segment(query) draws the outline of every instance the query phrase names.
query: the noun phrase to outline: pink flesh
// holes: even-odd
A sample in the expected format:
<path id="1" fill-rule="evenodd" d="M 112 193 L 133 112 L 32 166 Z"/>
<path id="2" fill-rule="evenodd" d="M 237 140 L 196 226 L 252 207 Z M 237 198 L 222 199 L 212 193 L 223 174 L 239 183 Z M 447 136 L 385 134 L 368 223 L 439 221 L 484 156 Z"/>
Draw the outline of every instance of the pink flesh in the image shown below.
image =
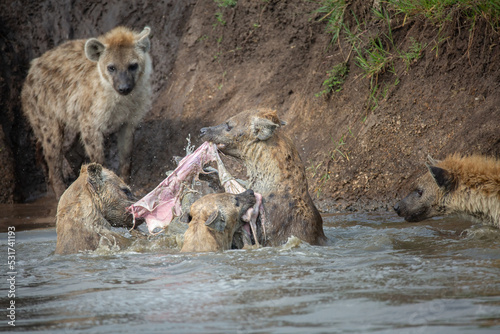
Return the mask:
<path id="1" fill-rule="evenodd" d="M 158 227 L 162 229 L 168 226 L 174 217 L 182 215 L 181 205 L 181 201 L 186 184 L 190 184 L 193 179 L 203 172 L 203 166 L 207 163 L 213 161 L 217 161 L 220 181 L 228 193 L 238 194 L 247 190 L 237 182 L 226 170 L 218 154 L 216 146 L 212 143 L 204 142 L 198 149 L 191 154 L 183 158 L 176 169 L 152 191 L 144 197 L 126 209 L 133 215 L 135 223 L 135 218 L 144 218 L 151 234 Z M 259 212 L 261 215 L 262 226 L 264 226 L 265 220 L 262 202 L 262 196 L 255 192 L 256 204 L 245 213 L 244 219 L 248 219 L 256 244 L 260 246 L 258 240 L 256 222 Z"/>
<path id="2" fill-rule="evenodd" d="M 244 220 L 249 222 L 256 245 L 260 248 L 260 245 L 257 236 L 257 229 L 256 222 L 260 211 L 261 213 L 261 218 L 262 226 L 264 226 L 264 212 L 262 202 L 262 194 L 254 193 L 256 200 L 255 205 L 251 208 L 244 214 L 243 218 L 249 220 Z M 238 194 L 243 192 L 247 190 L 233 178 L 226 169 L 218 155 L 216 160 L 217 160 L 219 176 L 220 180 L 224 187 L 226 192 L 236 194 Z M 265 229 L 264 234 L 265 236 Z"/>
<path id="3" fill-rule="evenodd" d="M 130 206 L 127 210 L 132 213 L 134 219 L 141 217 L 145 219 L 150 233 L 157 227 L 162 228 L 167 227 L 174 217 L 182 215 L 181 204 L 181 199 L 184 192 L 185 184 L 190 184 L 194 177 L 197 177 L 201 173 L 204 165 L 211 161 L 215 161 L 218 155 L 215 145 L 211 143 L 204 142 L 196 151 L 182 159 L 177 167 L 172 174 L 171 174 L 152 191 L 137 202 Z"/>

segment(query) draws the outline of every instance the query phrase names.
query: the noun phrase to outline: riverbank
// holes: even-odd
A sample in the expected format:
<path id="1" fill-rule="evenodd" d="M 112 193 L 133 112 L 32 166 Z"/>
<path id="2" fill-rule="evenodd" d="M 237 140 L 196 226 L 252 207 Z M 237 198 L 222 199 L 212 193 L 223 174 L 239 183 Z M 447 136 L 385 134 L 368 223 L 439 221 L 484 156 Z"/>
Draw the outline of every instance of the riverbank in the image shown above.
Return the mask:
<path id="1" fill-rule="evenodd" d="M 485 14 L 481 15 L 455 7 L 448 8 L 451 16 L 440 18 L 399 11 L 385 2 L 350 1 L 346 4 L 340 1 L 233 1 L 234 7 L 225 1 L 161 1 L 152 5 L 146 2 L 127 4 L 115 0 L 68 4 L 63 0 L 35 2 L 23 1 L 5 1 L 1 4 L 0 43 L 2 61 L 0 67 L 0 119 L 4 135 L 0 135 L 2 166 L 0 170 L 0 202 L 27 202 L 45 195 L 46 189 L 40 155 L 37 159 L 34 137 L 20 111 L 19 93 L 31 59 L 68 39 L 95 36 L 121 24 L 140 30 L 146 25 L 152 27 L 153 83 L 153 108 L 135 134 L 131 186 L 141 196 L 156 186 L 174 166 L 173 155 L 182 156 L 189 136 L 197 146 L 200 127 L 218 124 L 243 109 L 263 107 L 275 108 L 288 125 L 283 128 L 299 148 L 306 169 L 311 195 L 321 212 L 389 210 L 396 201 L 407 193 L 414 179 L 426 171 L 424 163 L 428 154 L 438 159 L 455 152 L 464 154 L 479 153 L 500 157 L 500 47 L 498 31 Z M 75 142 L 73 154 L 67 158 L 77 171 L 84 158 L 82 147 Z M 107 166 L 117 168 L 114 137 L 108 140 Z M 240 176 L 244 175 L 243 168 L 233 161 L 228 161 L 231 171 Z M 339 5 L 340 11 L 330 9 L 318 10 L 329 3 Z M 339 36 L 330 25 L 330 18 L 336 18 Z"/>

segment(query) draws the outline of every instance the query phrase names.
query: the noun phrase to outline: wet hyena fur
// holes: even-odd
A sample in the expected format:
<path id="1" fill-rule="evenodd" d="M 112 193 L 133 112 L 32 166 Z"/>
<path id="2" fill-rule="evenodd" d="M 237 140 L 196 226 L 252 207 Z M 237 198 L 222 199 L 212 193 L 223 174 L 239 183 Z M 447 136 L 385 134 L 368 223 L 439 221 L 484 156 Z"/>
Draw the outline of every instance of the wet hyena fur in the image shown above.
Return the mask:
<path id="1" fill-rule="evenodd" d="M 112 133 L 117 133 L 118 155 L 120 166 L 119 175 L 127 180 L 130 175 L 130 159 L 135 129 L 151 106 L 151 88 L 150 77 L 152 69 L 152 63 L 150 55 L 150 28 L 146 27 L 141 33 L 136 33 L 124 27 L 118 27 L 99 37 L 86 40 L 74 40 L 68 41 L 33 60 L 21 94 L 23 110 L 33 129 L 35 137 L 42 147 L 48 169 L 48 178 L 57 197 L 61 196 L 65 189 L 63 166 L 65 162 L 65 154 L 79 134 L 86 153 L 91 162 L 104 163 L 104 137 Z"/>
<path id="2" fill-rule="evenodd" d="M 465 156 L 454 154 L 441 161 L 435 160 L 429 157 L 427 165 L 428 171 L 416 181 L 414 188 L 408 195 L 394 206 L 396 213 L 410 222 L 418 222 L 432 217 L 453 214 L 458 214 L 480 223 L 500 227 L 500 161 L 494 158 L 477 155 Z"/>
<path id="3" fill-rule="evenodd" d="M 189 215 L 190 219 L 188 228 L 184 235 L 184 242 L 180 252 L 205 252 L 227 250 L 231 248 L 235 232 L 241 228 L 244 223 L 241 219 L 249 219 L 249 217 L 244 218 L 246 213 L 256 202 L 254 193 L 251 189 L 239 194 L 222 193 L 205 195 L 193 203 L 189 211 Z"/>
<path id="4" fill-rule="evenodd" d="M 266 239 L 263 244 L 272 246 L 284 244 L 290 236 L 295 236 L 313 245 L 323 245 L 327 241 L 323 231 L 323 221 L 309 194 L 304 165 L 296 148 L 289 137 L 284 134 L 280 128 L 284 123 L 278 117 L 276 111 L 268 109 L 244 111 L 230 118 L 225 122 L 219 125 L 201 129 L 201 134 L 204 140 L 211 141 L 217 144 L 219 149 L 224 153 L 242 160 L 246 167 L 249 180 L 249 187 L 263 196 L 267 220 L 265 227 Z"/>
<path id="5" fill-rule="evenodd" d="M 118 233 L 111 230 L 111 226 L 131 228 L 133 224 L 132 217 L 125 209 L 135 202 L 136 198 L 132 193 L 129 187 L 116 174 L 96 163 L 81 166 L 80 176 L 66 190 L 60 198 L 57 209 L 56 231 L 57 235 L 56 254 L 69 254 L 84 251 L 94 250 L 100 246 L 105 246 L 115 250 L 122 249 L 130 244 L 130 240 Z"/>

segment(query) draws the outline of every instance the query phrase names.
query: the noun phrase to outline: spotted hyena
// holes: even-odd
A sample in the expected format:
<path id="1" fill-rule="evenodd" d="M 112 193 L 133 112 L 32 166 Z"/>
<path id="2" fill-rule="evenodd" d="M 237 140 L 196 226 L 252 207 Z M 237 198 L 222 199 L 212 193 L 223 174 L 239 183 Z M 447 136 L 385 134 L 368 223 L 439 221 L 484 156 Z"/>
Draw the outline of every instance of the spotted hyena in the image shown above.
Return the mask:
<path id="1" fill-rule="evenodd" d="M 205 195 L 193 203 L 189 211 L 190 218 L 189 227 L 185 233 L 183 246 L 180 252 L 202 252 L 226 250 L 231 248 L 235 232 L 243 226 L 246 212 L 255 204 L 255 196 L 253 190 L 248 190 L 243 193 L 239 194 L 222 193 Z"/>
<path id="2" fill-rule="evenodd" d="M 130 245 L 130 240 L 111 230 L 111 227 L 125 227 L 129 228 L 133 227 L 132 217 L 125 209 L 137 200 L 127 185 L 116 174 L 96 163 L 81 166 L 80 176 L 66 190 L 60 198 L 57 209 L 56 231 L 57 235 L 56 254 L 67 254 L 96 249 L 100 244 L 112 248 L 122 248 Z"/>
<path id="3" fill-rule="evenodd" d="M 500 161 L 494 158 L 476 155 L 468 156 L 461 156 L 455 153 L 441 161 L 437 161 L 429 157 L 428 172 L 417 180 L 413 190 L 393 207 L 396 213 L 410 222 L 418 222 L 432 217 L 453 214 L 459 214 L 468 217 L 477 222 L 500 227 Z"/>
<path id="4" fill-rule="evenodd" d="M 61 196 L 65 189 L 63 170 L 64 155 L 79 133 L 88 158 L 93 162 L 104 164 L 104 155 L 103 142 L 106 135 L 117 132 L 118 152 L 120 167 L 119 174 L 126 179 L 130 176 L 130 158 L 135 128 L 149 109 L 151 104 L 151 90 L 150 77 L 152 69 L 152 63 L 150 55 L 150 28 L 146 27 L 141 33 L 136 33 L 124 27 L 118 27 L 97 38 L 68 41 L 33 60 L 22 90 L 22 106 L 37 139 L 42 146 L 48 169 L 48 177 L 57 197 Z"/>
<path id="5" fill-rule="evenodd" d="M 309 195 L 304 165 L 296 148 L 288 136 L 283 133 L 280 128 L 284 123 L 278 117 L 276 111 L 267 109 L 260 110 L 248 110 L 235 115 L 220 125 L 200 129 L 203 139 L 216 143 L 221 151 L 226 154 L 242 160 L 246 166 L 251 188 L 258 193 L 262 194 L 267 217 L 265 228 L 267 239 L 264 244 L 271 245 L 279 245 L 285 243 L 289 237 L 293 235 L 313 245 L 323 245 L 326 240 L 323 230 L 322 218 Z"/>

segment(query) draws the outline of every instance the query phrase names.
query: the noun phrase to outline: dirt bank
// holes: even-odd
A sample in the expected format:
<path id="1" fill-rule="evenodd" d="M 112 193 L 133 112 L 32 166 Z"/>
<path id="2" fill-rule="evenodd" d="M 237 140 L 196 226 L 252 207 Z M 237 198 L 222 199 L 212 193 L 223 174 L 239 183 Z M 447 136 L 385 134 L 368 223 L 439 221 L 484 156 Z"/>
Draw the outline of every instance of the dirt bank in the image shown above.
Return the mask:
<path id="1" fill-rule="evenodd" d="M 308 171 L 311 195 L 322 211 L 351 210 L 367 210 L 388 208 L 408 190 L 412 179 L 425 170 L 423 163 L 428 154 L 439 159 L 452 152 L 470 153 L 475 152 L 500 156 L 500 37 L 486 22 L 479 20 L 472 26 L 460 16 L 440 27 L 418 17 L 406 20 L 397 17 L 389 23 L 373 18 L 372 6 L 361 0 L 352 1 L 345 10 L 345 22 L 359 37 L 358 47 L 368 51 L 371 41 L 379 39 L 390 55 L 390 66 L 370 79 L 359 65 L 357 49 L 342 35 L 336 44 L 330 45 L 332 35 L 325 33 L 324 14 L 314 13 L 319 4 L 309 1 L 238 1 L 235 7 L 221 8 L 213 1 L 138 1 L 134 4 L 118 1 L 90 1 L 74 4 L 68 1 L 8 1 L 0 3 L 0 95 L 0 120 L 5 136 L 0 138 L 2 165 L 0 178 L 9 184 L 1 187 L 0 201 L 25 201 L 43 195 L 46 190 L 41 166 L 37 161 L 35 146 L 30 129 L 20 112 L 19 93 L 31 59 L 67 39 L 95 36 L 120 24 L 139 29 L 148 24 L 153 30 L 154 92 L 153 108 L 136 134 L 132 168 L 132 187 L 145 194 L 164 178 L 165 172 L 173 167 L 172 155 L 182 155 L 188 135 L 198 144 L 197 133 L 201 127 L 216 124 L 240 110 L 262 106 L 275 108 L 288 123 L 285 130 L 296 142 Z M 327 71 L 345 61 L 349 70 L 341 91 L 319 96 Z M 416 44 L 423 46 L 417 56 L 406 62 L 400 55 Z M 115 163 L 111 149 L 110 167 Z M 388 30 L 391 34 L 391 43 L 387 43 Z"/>

